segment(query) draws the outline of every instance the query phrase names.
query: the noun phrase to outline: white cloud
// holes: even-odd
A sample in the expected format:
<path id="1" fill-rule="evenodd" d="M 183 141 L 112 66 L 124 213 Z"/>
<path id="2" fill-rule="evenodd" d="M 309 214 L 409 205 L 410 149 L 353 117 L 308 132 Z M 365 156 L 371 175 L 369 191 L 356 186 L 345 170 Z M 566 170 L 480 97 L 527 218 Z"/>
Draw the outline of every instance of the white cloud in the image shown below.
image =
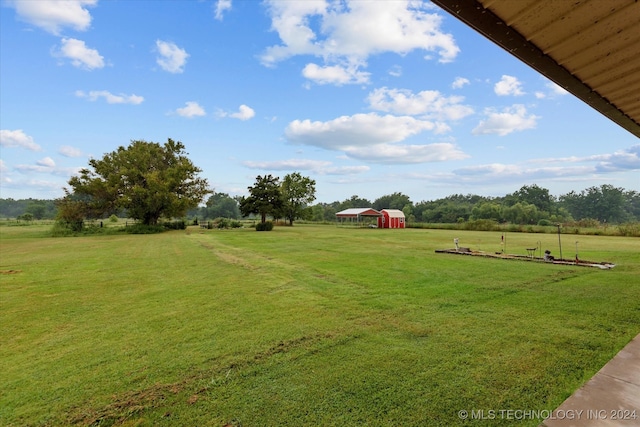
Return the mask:
<path id="1" fill-rule="evenodd" d="M 640 170 L 640 144 L 636 144 L 628 148 L 610 153 L 579 157 L 575 156 L 566 158 L 547 158 L 534 160 L 531 162 L 546 163 L 544 164 L 555 163 L 595 163 L 595 169 L 599 172 L 609 172 L 631 170 Z"/>
<path id="2" fill-rule="evenodd" d="M 337 2 L 321 0 L 309 0 L 300 2 L 269 0 L 267 4 L 272 21 L 272 30 L 277 32 L 281 40 L 281 44 L 268 47 L 261 56 L 262 64 L 270 66 L 295 55 L 312 55 L 323 58 L 325 64 L 315 70 L 307 69 L 307 74 L 324 69 L 340 64 L 344 70 L 346 64 L 356 69 L 348 74 L 357 75 L 357 69 L 366 66 L 366 61 L 369 56 L 386 52 L 393 52 L 403 55 L 415 50 L 438 53 L 440 62 L 449 62 L 455 58 L 459 50 L 451 34 L 443 33 L 440 28 L 442 19 L 437 13 L 428 13 L 434 8 L 427 3 L 409 0 L 387 1 L 349 1 Z M 344 84 L 340 78 L 332 82 Z"/>
<path id="3" fill-rule="evenodd" d="M 243 165 L 251 169 L 272 170 L 319 170 L 331 165 L 331 162 L 325 161 L 305 159 L 287 159 L 289 160 L 267 161 L 247 161 L 243 162 Z"/>
<path id="4" fill-rule="evenodd" d="M 563 95 L 567 95 L 569 92 L 560 86 L 553 82 L 549 81 L 546 85 L 552 94 L 561 96 Z"/>
<path id="5" fill-rule="evenodd" d="M 400 89 L 389 89 L 384 87 L 375 90 L 370 93 L 367 99 L 371 108 L 380 111 L 411 115 L 423 115 L 428 118 L 439 120 L 457 120 L 474 113 L 471 107 L 461 104 L 464 100 L 464 97 L 458 96 L 452 96 L 448 97 L 444 96 L 438 91 L 423 91 L 415 94 L 408 90 Z"/>
<path id="6" fill-rule="evenodd" d="M 220 110 L 215 114 L 219 117 L 229 117 L 238 119 L 244 121 L 251 119 L 255 116 L 255 111 L 250 107 L 246 105 L 242 104 L 237 112 L 227 112 Z"/>
<path id="7" fill-rule="evenodd" d="M 175 44 L 171 42 L 156 40 L 156 48 L 160 56 L 156 60 L 158 64 L 164 70 L 171 73 L 183 73 L 187 58 L 190 56 L 184 49 L 180 48 Z"/>
<path id="8" fill-rule="evenodd" d="M 177 108 L 176 113 L 180 116 L 190 118 L 204 116 L 206 115 L 204 108 L 200 106 L 197 102 L 191 101 L 186 102 L 186 106 L 182 108 Z"/>
<path id="9" fill-rule="evenodd" d="M 229 116 L 233 118 L 239 119 L 245 121 L 250 119 L 254 117 L 255 115 L 255 111 L 251 108 L 243 104 L 244 105 L 240 105 L 239 110 L 238 112 L 230 114 Z"/>
<path id="10" fill-rule="evenodd" d="M 41 151 L 42 149 L 39 145 L 35 143 L 32 137 L 24 133 L 24 131 L 20 129 L 16 130 L 6 130 L 2 129 L 4 130 L 0 130 L 0 146 L 7 147 L 15 147 L 24 148 L 33 151 Z"/>
<path id="11" fill-rule="evenodd" d="M 480 122 L 477 127 L 472 130 L 473 135 L 487 134 L 496 134 L 500 136 L 504 136 L 515 131 L 519 131 L 536 128 L 538 116 L 531 114 L 527 114 L 526 108 L 522 105 L 516 104 L 511 107 L 507 107 L 501 112 L 497 112 L 492 109 L 487 109 L 485 112 L 487 119 Z"/>
<path id="12" fill-rule="evenodd" d="M 76 67 L 87 70 L 91 70 L 103 68 L 105 64 L 103 58 L 96 49 L 91 49 L 86 46 L 84 41 L 71 38 L 63 38 L 59 49 L 52 51 L 52 54 L 57 57 L 70 59 L 72 64 Z"/>
<path id="13" fill-rule="evenodd" d="M 75 96 L 82 98 L 86 98 L 91 101 L 95 101 L 103 97 L 108 104 L 131 104 L 136 105 L 140 104 L 144 101 L 144 97 L 133 94 L 129 95 L 122 94 L 116 95 L 112 94 L 108 91 L 103 90 L 101 91 L 91 91 L 87 93 L 83 91 L 79 90 L 75 92 Z"/>
<path id="14" fill-rule="evenodd" d="M 525 93 L 522 89 L 522 85 L 520 81 L 515 77 L 507 75 L 503 75 L 500 81 L 494 85 L 494 91 L 497 95 L 502 96 L 506 96 L 510 95 L 517 96 L 524 95 Z"/>
<path id="15" fill-rule="evenodd" d="M 421 145 L 407 145 L 398 143 L 425 130 L 438 131 L 437 124 L 407 116 L 395 116 L 391 115 L 381 116 L 375 113 L 343 116 L 327 122 L 304 120 L 296 120 L 290 123 L 285 130 L 285 136 L 290 143 L 314 146 L 330 150 L 341 151 L 351 158 L 377 163 L 400 164 L 418 163 L 461 159 L 467 157 L 464 153 L 452 144 L 444 143 Z"/>
<path id="16" fill-rule="evenodd" d="M 334 84 L 340 86 L 346 84 L 364 84 L 369 82 L 370 73 L 359 71 L 356 66 L 343 66 L 339 65 L 327 66 L 319 66 L 313 63 L 308 63 L 302 71 L 304 77 L 319 84 Z"/>
<path id="17" fill-rule="evenodd" d="M 551 81 L 547 80 L 545 84 L 547 91 L 545 92 L 541 91 L 537 91 L 535 94 L 536 98 L 543 99 L 549 97 L 554 98 L 554 97 L 567 95 L 569 92 L 560 86 L 555 83 Z"/>
<path id="18" fill-rule="evenodd" d="M 38 160 L 35 165 L 18 165 L 14 168 L 17 170 L 24 173 L 32 172 L 45 173 L 50 173 L 55 171 L 56 164 L 54 160 L 50 157 L 45 157 L 45 158 Z"/>
<path id="19" fill-rule="evenodd" d="M 460 77 L 456 77 L 456 78 L 452 84 L 452 88 L 455 89 L 459 89 L 465 86 L 470 84 L 470 81 L 466 78 Z"/>
<path id="20" fill-rule="evenodd" d="M 350 147 L 344 150 L 349 157 L 359 160 L 385 164 L 412 164 L 438 162 L 456 160 L 460 160 L 470 157 L 453 144 L 449 143 L 433 143 L 435 144 L 415 145 L 389 144 L 377 144 L 370 147 Z"/>
<path id="21" fill-rule="evenodd" d="M 291 121 L 285 130 L 285 136 L 291 143 L 315 146 L 331 150 L 344 150 L 354 147 L 366 147 L 384 143 L 395 143 L 426 130 L 435 130 L 435 123 L 420 120 L 407 116 L 397 116 L 389 115 L 381 116 L 375 113 L 359 114 L 351 116 L 342 116 L 327 122 L 304 120 Z"/>
<path id="22" fill-rule="evenodd" d="M 215 19 L 220 20 L 222 20 L 225 11 L 231 10 L 232 6 L 232 1 L 230 0 L 218 0 L 215 5 Z"/>
<path id="23" fill-rule="evenodd" d="M 352 175 L 366 172 L 370 170 L 370 166 L 333 166 L 331 162 L 327 161 L 304 159 L 287 159 L 289 160 L 267 161 L 244 161 L 243 165 L 252 169 L 285 171 L 292 170 L 312 171 L 317 174 L 324 175 Z"/>
<path id="24" fill-rule="evenodd" d="M 401 77 L 402 75 L 402 67 L 398 65 L 395 65 L 391 67 L 391 68 L 388 72 L 388 74 L 394 77 Z"/>
<path id="25" fill-rule="evenodd" d="M 55 168 L 56 165 L 54 160 L 50 157 L 46 157 L 42 159 L 37 161 L 37 165 L 50 169 Z"/>
<path id="26" fill-rule="evenodd" d="M 92 19 L 90 14 L 86 7 L 95 5 L 98 0 L 40 0 L 36 1 L 32 0 L 10 0 L 8 4 L 16 9 L 19 19 L 39 27 L 52 34 L 59 35 L 62 28 L 69 27 L 78 31 L 83 31 L 89 28 Z"/>
<path id="27" fill-rule="evenodd" d="M 65 145 L 66 146 L 61 146 L 58 151 L 58 153 L 66 157 L 82 157 L 83 155 L 82 151 L 76 148 L 71 146 Z"/>

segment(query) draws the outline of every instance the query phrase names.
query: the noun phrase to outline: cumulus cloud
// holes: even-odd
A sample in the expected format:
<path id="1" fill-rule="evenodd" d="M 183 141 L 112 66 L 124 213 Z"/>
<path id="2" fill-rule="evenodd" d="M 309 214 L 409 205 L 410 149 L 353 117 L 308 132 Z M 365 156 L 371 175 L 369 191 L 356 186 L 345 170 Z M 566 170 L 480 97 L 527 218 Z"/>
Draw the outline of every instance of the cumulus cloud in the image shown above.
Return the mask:
<path id="1" fill-rule="evenodd" d="M 58 35 L 63 28 L 68 27 L 78 31 L 83 31 L 89 28 L 92 19 L 90 14 L 86 7 L 95 5 L 98 0 L 41 0 L 35 1 L 11 0 L 7 3 L 16 10 L 19 19 L 41 28 L 53 34 Z"/>
<path id="2" fill-rule="evenodd" d="M 13 147 L 24 148 L 31 151 L 41 151 L 42 149 L 39 145 L 35 143 L 32 137 L 24 133 L 24 131 L 20 129 L 15 130 L 0 130 L 0 145 L 4 147 Z"/>
<path id="3" fill-rule="evenodd" d="M 180 48 L 175 44 L 171 42 L 156 40 L 156 48 L 159 55 L 156 60 L 158 64 L 164 70 L 171 73 L 183 73 L 187 58 L 190 56 L 184 49 Z"/>
<path id="4" fill-rule="evenodd" d="M 486 120 L 482 120 L 472 132 L 475 135 L 492 134 L 496 134 L 500 136 L 505 136 L 515 131 L 519 131 L 536 128 L 538 116 L 532 114 L 528 114 L 524 105 L 517 104 L 510 107 L 505 108 L 502 112 L 498 112 L 492 109 L 485 110 Z"/>
<path id="5" fill-rule="evenodd" d="M 471 107 L 462 104 L 464 97 L 458 96 L 453 96 L 447 97 L 443 95 L 438 91 L 423 91 L 416 94 L 408 90 L 400 89 L 389 89 L 384 87 L 375 90 L 370 93 L 367 99 L 371 108 L 380 111 L 389 112 L 398 114 L 417 115 L 422 115 L 428 118 L 439 120 L 457 120 L 474 113 Z"/>
<path id="6" fill-rule="evenodd" d="M 413 164 L 437 162 L 456 160 L 460 160 L 470 157 L 452 143 L 435 143 L 434 144 L 414 145 L 392 144 L 377 144 L 370 147 L 349 147 L 344 150 L 349 157 L 364 161 L 386 164 Z"/>
<path id="7" fill-rule="evenodd" d="M 52 51 L 52 56 L 70 59 L 73 66 L 87 70 L 91 70 L 103 68 L 105 65 L 104 59 L 96 49 L 92 49 L 87 47 L 84 41 L 72 38 L 62 38 L 60 47 Z"/>
<path id="8" fill-rule="evenodd" d="M 312 0 L 296 2 L 269 0 L 267 4 L 272 23 L 272 30 L 278 33 L 281 43 L 267 48 L 260 57 L 263 65 L 272 66 L 278 62 L 297 55 L 313 55 L 324 59 L 325 65 L 306 70 L 308 75 L 315 76 L 314 71 L 337 72 L 330 68 L 338 64 L 349 64 L 357 69 L 366 66 L 366 61 L 369 56 L 386 52 L 393 52 L 403 55 L 415 50 L 425 51 L 427 55 L 437 51 L 440 62 L 451 62 L 460 51 L 452 35 L 442 32 L 441 28 L 442 19 L 429 4 L 410 0 L 388 1 L 355 1 L 333 2 L 322 0 Z M 345 84 L 345 79 L 335 79 L 334 83 Z M 360 83 L 358 78 L 347 81 L 351 83 Z M 351 76 L 358 75 L 356 71 L 350 71 Z M 332 82 L 321 79 L 325 83 Z"/>
<path id="9" fill-rule="evenodd" d="M 291 143 L 315 146 L 331 150 L 344 150 L 350 147 L 365 147 L 378 144 L 398 142 L 426 130 L 432 130 L 436 127 L 434 123 L 407 116 L 397 116 L 389 115 L 381 116 L 375 113 L 359 114 L 351 116 L 342 116 L 327 122 L 304 120 L 295 120 L 290 123 L 285 130 L 285 136 Z"/>
<path id="10" fill-rule="evenodd" d="M 363 84 L 369 82 L 370 73 L 361 71 L 358 70 L 356 66 L 343 66 L 339 65 L 327 66 L 319 66 L 313 63 L 308 63 L 302 71 L 304 77 L 319 84 L 334 84 L 338 86 L 346 84 Z"/>
<path id="11" fill-rule="evenodd" d="M 343 152 L 350 158 L 379 163 L 392 163 L 396 164 L 417 163 L 450 160 L 465 158 L 465 154 L 452 144 L 445 143 L 421 145 L 413 145 L 399 144 L 403 140 L 427 130 L 435 131 L 439 127 L 432 122 L 418 119 L 408 116 L 379 115 L 374 113 L 343 116 L 327 122 L 304 120 L 296 120 L 290 123 L 285 130 L 285 136 L 290 143 L 308 145 Z"/>
<path id="12" fill-rule="evenodd" d="M 33 165 L 18 165 L 14 168 L 21 172 L 28 172 L 49 173 L 55 171 L 56 164 L 54 160 L 50 157 L 46 157 L 39 160 Z"/>
<path id="13" fill-rule="evenodd" d="M 245 121 L 250 119 L 254 117 L 255 115 L 255 111 L 251 108 L 244 104 L 239 106 L 239 111 L 231 114 L 228 116 L 230 117 Z"/>
<path id="14" fill-rule="evenodd" d="M 98 91 L 91 91 L 87 93 L 83 91 L 79 90 L 75 92 L 76 96 L 80 98 L 85 98 L 91 101 L 95 101 L 102 97 L 109 104 L 131 104 L 136 105 L 140 104 L 144 101 L 144 97 L 133 94 L 129 95 L 123 94 L 115 95 L 106 90 Z"/>
<path id="15" fill-rule="evenodd" d="M 470 81 L 466 78 L 461 77 L 457 77 L 452 84 L 452 88 L 455 89 L 459 89 L 465 86 L 470 84 Z"/>
<path id="16" fill-rule="evenodd" d="M 191 101 L 186 102 L 186 106 L 182 108 L 178 108 L 175 113 L 180 116 L 190 118 L 204 116 L 206 115 L 204 108 L 200 106 L 197 102 Z"/>
<path id="17" fill-rule="evenodd" d="M 507 75 L 503 75 L 500 81 L 494 85 L 494 91 L 497 95 L 502 96 L 506 96 L 510 95 L 517 96 L 524 95 L 525 93 L 522 89 L 522 85 L 520 81 L 515 77 Z"/>
<path id="18" fill-rule="evenodd" d="M 83 155 L 82 151 L 80 149 L 67 145 L 63 146 L 61 146 L 58 151 L 58 153 L 65 157 L 69 157 L 73 158 L 78 157 L 82 157 Z"/>
<path id="19" fill-rule="evenodd" d="M 224 13 L 232 8 L 232 1 L 230 0 L 218 0 L 215 5 L 215 19 L 222 21 Z"/>
<path id="20" fill-rule="evenodd" d="M 237 112 L 227 112 L 220 110 L 215 114 L 219 117 L 229 117 L 238 119 L 244 121 L 251 119 L 255 116 L 255 111 L 250 107 L 246 105 L 242 104 Z"/>

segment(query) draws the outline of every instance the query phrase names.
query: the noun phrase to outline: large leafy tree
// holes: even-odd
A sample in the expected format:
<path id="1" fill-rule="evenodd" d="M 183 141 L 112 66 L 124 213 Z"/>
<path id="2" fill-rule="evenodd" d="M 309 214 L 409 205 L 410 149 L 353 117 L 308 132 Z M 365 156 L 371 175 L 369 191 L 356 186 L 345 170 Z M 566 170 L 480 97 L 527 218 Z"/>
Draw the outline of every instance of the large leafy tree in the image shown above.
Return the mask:
<path id="1" fill-rule="evenodd" d="M 147 225 L 155 225 L 161 217 L 179 217 L 185 215 L 187 210 L 198 205 L 210 191 L 207 180 L 199 177 L 200 169 L 194 165 L 188 157 L 184 145 L 180 142 L 169 139 L 164 145 L 140 140 L 134 141 L 126 148 L 121 146 L 117 150 L 107 154 L 101 159 L 91 159 L 88 167 L 81 170 L 78 176 L 72 177 L 69 182 L 71 190 L 65 189 L 66 198 L 83 202 L 85 216 L 99 217 L 125 209 L 129 216 Z"/>
<path id="2" fill-rule="evenodd" d="M 315 200 L 315 180 L 302 176 L 298 171 L 285 176 L 281 185 L 281 189 L 284 205 L 283 209 L 285 218 L 288 220 L 290 225 L 293 225 L 293 221 L 298 218 L 303 218 L 312 214 L 307 208 L 309 204 Z"/>
<path id="3" fill-rule="evenodd" d="M 261 217 L 261 222 L 265 224 L 267 215 L 275 215 L 280 213 L 284 205 L 280 188 L 280 184 L 279 177 L 274 177 L 270 175 L 258 176 L 253 186 L 248 187 L 249 193 L 249 197 L 242 197 L 239 207 L 243 216 L 247 216 L 251 214 L 259 214 Z"/>

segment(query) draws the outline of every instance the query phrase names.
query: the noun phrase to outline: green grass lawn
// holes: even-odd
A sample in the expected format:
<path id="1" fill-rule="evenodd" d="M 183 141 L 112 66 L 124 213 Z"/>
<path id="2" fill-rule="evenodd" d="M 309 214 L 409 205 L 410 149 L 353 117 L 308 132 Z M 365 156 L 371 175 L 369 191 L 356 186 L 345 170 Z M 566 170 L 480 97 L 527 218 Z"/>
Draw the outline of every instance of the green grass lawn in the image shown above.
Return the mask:
<path id="1" fill-rule="evenodd" d="M 154 235 L 125 235 L 49 238 L 45 227 L 0 227 L 0 425 L 73 425 L 296 426 L 405 425 L 412 426 L 511 425 L 513 420 L 462 421 L 458 416 L 460 410 L 553 410 L 640 332 L 640 238 L 562 235 L 563 256 L 573 258 L 576 239 L 581 259 L 617 263 L 613 270 L 436 254 L 433 250 L 452 247 L 455 236 L 463 247 L 499 252 L 501 233 L 472 231 L 347 229 L 330 226 L 295 225 L 261 233 L 250 230 L 202 230 L 197 228 Z M 558 256 L 557 235 L 507 234 L 507 252 L 524 255 L 539 242 Z M 528 419 L 517 424 L 537 427 L 542 419 Z"/>

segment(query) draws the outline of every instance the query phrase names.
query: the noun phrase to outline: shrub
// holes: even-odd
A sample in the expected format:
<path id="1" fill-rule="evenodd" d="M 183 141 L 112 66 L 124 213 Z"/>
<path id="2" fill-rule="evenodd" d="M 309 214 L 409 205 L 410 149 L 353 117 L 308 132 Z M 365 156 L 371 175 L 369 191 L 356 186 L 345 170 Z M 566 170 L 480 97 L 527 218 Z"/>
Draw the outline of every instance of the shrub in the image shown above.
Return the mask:
<path id="1" fill-rule="evenodd" d="M 163 225 L 152 225 L 138 224 L 134 224 L 134 225 L 123 228 L 123 231 L 129 234 L 150 234 L 161 233 L 168 228 Z"/>
<path id="2" fill-rule="evenodd" d="M 256 230 L 259 231 L 270 231 L 272 230 L 274 225 L 273 222 L 269 221 L 265 221 L 267 222 L 256 224 Z"/>
<path id="3" fill-rule="evenodd" d="M 553 222 L 548 219 L 542 219 L 538 221 L 538 225 L 541 226 L 550 226 L 555 225 Z"/>
<path id="4" fill-rule="evenodd" d="M 637 223 L 628 223 L 622 224 L 618 226 L 618 231 L 620 235 L 625 236 L 636 237 L 640 237 L 640 222 L 635 222 Z"/>
<path id="5" fill-rule="evenodd" d="M 174 221 L 164 222 L 162 225 L 164 228 L 172 230 L 185 230 L 187 225 L 185 221 L 183 220 L 178 220 Z"/>
<path id="6" fill-rule="evenodd" d="M 113 214 L 109 217 L 109 221 L 113 223 L 114 223 L 118 222 L 118 218 L 117 215 Z"/>

